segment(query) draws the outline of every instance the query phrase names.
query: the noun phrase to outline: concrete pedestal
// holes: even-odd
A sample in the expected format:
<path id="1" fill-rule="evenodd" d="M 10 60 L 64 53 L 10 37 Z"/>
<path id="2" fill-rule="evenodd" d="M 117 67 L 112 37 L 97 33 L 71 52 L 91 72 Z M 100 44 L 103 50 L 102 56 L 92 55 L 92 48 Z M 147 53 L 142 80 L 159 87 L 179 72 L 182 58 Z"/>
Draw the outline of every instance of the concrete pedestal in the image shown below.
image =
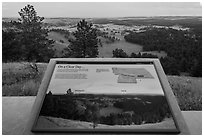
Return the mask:
<path id="1" fill-rule="evenodd" d="M 2 134 L 4 135 L 8 135 L 23 134 L 23 132 L 29 118 L 32 107 L 35 100 L 35 96 L 30 96 L 32 97 L 2 97 Z M 202 111 L 182 111 L 182 113 L 189 129 L 191 134 L 196 135 L 201 135 L 202 133 Z"/>

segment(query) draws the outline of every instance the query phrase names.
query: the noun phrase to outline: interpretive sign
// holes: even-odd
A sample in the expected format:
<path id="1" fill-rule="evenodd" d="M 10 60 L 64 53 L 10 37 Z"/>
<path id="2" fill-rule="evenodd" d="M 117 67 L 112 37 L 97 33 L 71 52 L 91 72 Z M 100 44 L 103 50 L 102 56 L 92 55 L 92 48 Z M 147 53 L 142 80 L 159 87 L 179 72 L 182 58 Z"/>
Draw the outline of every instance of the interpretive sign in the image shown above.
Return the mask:
<path id="1" fill-rule="evenodd" d="M 49 69 L 46 80 L 43 81 L 46 86 L 42 86 L 39 92 L 37 105 L 33 106 L 38 110 L 35 114 L 34 123 L 32 127 L 33 132 L 47 131 L 48 132 L 62 132 L 77 133 L 81 132 L 88 133 L 157 133 L 168 133 L 177 134 L 183 132 L 182 128 L 185 128 L 185 123 L 183 120 L 182 126 L 176 118 L 175 115 L 182 118 L 180 111 L 171 90 L 167 89 L 161 79 L 163 74 L 158 72 L 163 71 L 160 65 L 159 60 L 155 59 L 142 59 L 138 60 L 134 59 L 123 60 L 115 59 L 55 59 L 50 62 Z M 175 101 L 172 105 L 171 101 Z"/>

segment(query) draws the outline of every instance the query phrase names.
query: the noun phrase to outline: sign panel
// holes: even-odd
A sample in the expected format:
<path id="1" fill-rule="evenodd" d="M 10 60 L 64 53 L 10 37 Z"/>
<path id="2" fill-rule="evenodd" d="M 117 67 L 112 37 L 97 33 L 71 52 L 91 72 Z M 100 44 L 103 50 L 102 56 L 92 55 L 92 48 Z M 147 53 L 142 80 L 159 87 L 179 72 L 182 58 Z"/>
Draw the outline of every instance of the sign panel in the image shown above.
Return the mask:
<path id="1" fill-rule="evenodd" d="M 39 112 L 36 117 L 32 131 L 59 131 L 76 132 L 80 131 L 85 132 L 125 132 L 123 133 L 133 132 L 138 133 L 142 132 L 146 133 L 150 132 L 157 133 L 179 133 L 180 131 L 164 91 L 156 70 L 154 62 L 138 63 L 126 62 L 125 64 L 121 63 L 94 62 L 90 63 L 78 62 L 62 62 L 58 61 L 54 66 L 53 72 L 51 77 L 43 99 L 41 105 L 39 105 Z"/>

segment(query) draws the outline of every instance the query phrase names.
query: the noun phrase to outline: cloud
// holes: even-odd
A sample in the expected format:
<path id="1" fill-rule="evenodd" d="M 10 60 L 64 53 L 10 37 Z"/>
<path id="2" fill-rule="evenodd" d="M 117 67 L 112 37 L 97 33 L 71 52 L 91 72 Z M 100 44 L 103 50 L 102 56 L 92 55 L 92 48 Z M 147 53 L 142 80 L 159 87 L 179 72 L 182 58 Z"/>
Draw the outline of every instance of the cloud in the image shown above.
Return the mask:
<path id="1" fill-rule="evenodd" d="M 171 15 L 180 16 L 184 15 L 193 16 L 195 15 L 200 16 L 202 15 L 202 8 L 200 3 L 196 2 L 116 2 L 95 2 L 97 3 L 91 2 L 75 2 L 77 3 L 71 2 L 34 2 L 32 3 L 31 3 L 34 7 L 39 15 L 45 17 L 110 17 L 133 16 L 158 16 L 167 15 L 165 16 Z M 3 17 L 8 16 L 8 17 L 15 16 L 13 15 L 18 16 L 18 11 L 26 5 L 29 3 L 11 3 L 13 2 L 5 3 L 5 1 L 2 5 Z"/>

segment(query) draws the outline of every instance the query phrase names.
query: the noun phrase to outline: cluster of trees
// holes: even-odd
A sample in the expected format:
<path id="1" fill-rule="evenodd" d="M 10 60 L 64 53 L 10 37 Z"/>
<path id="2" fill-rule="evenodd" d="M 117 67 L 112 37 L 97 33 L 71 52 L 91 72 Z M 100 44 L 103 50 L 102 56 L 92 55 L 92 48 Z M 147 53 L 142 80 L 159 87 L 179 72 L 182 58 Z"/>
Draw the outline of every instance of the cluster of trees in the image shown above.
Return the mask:
<path id="1" fill-rule="evenodd" d="M 134 123 L 139 125 L 142 124 L 142 118 L 141 120 L 140 118 L 141 122 L 139 122 L 139 117 L 141 116 L 137 117 L 138 119 L 134 121 L 133 120 L 131 115 L 127 113 L 123 113 L 117 114 L 111 113 L 111 114 L 105 117 L 106 116 L 102 116 L 100 119 L 100 123 L 102 124 L 113 125 L 130 125 Z"/>
<path id="2" fill-rule="evenodd" d="M 120 41 L 120 39 L 114 36 L 110 36 L 108 32 L 104 31 L 100 31 L 98 28 L 97 32 L 97 36 L 100 36 L 108 40 L 108 41 L 105 42 L 108 43 L 112 43 L 116 41 Z M 118 32 L 115 32 L 111 31 L 112 35 L 116 35 L 114 34 Z M 119 31 L 118 33 L 120 33 Z M 108 29 L 108 28 L 107 27 L 107 29 Z M 104 28 L 104 30 L 105 30 L 105 29 Z"/>
<path id="3" fill-rule="evenodd" d="M 40 115 L 47 116 L 59 117 L 69 119 L 67 118 L 75 119 L 74 114 L 76 111 L 76 106 L 73 99 L 72 98 L 68 98 L 68 96 L 52 95 L 52 94 L 50 91 L 46 96 L 44 100 L 44 102 L 41 110 Z"/>
<path id="4" fill-rule="evenodd" d="M 139 125 L 147 123 L 156 123 L 161 122 L 165 119 L 163 118 L 169 117 L 167 118 L 171 117 L 171 115 L 170 113 L 166 113 L 166 110 L 162 108 L 163 109 L 158 110 L 153 111 L 155 112 L 146 112 L 142 114 L 134 114 L 132 115 L 128 113 L 124 113 L 116 114 L 111 113 L 110 115 L 105 117 L 103 115 L 100 119 L 100 123 L 102 124 L 113 125 L 133 125 L 131 124 Z"/>
<path id="5" fill-rule="evenodd" d="M 113 57 L 118 58 L 128 58 L 128 56 L 126 52 L 122 49 L 120 49 L 116 48 L 116 49 L 112 51 L 113 55 Z"/>
<path id="6" fill-rule="evenodd" d="M 22 9 L 18 12 L 20 16 L 19 21 L 11 22 L 13 26 L 14 27 L 6 30 L 2 30 L 2 48 L 3 54 L 2 52 L 3 58 L 3 62 L 14 61 L 26 61 L 33 62 L 31 61 L 42 62 L 47 62 L 51 56 L 52 58 L 54 54 L 54 50 L 52 48 L 54 41 L 50 40 L 47 38 L 48 34 L 48 30 L 42 28 L 42 22 L 44 18 L 37 15 L 37 13 L 32 5 L 27 5 Z"/>
<path id="7" fill-rule="evenodd" d="M 146 123 L 155 123 L 163 121 L 163 119 L 167 117 L 171 117 L 171 113 L 167 103 L 165 97 L 161 96 L 152 96 L 154 97 L 148 96 L 144 96 L 142 95 L 138 97 L 142 100 L 140 101 L 133 99 L 123 99 L 114 103 L 114 107 L 122 109 L 124 112 L 120 114 L 112 114 L 108 117 L 109 121 L 113 122 L 112 124 L 124 125 L 127 124 L 129 125 L 134 123 L 138 125 Z M 144 100 L 150 102 L 152 103 L 147 105 L 142 104 L 144 103 Z M 133 113 L 125 113 L 127 112 L 135 112 Z M 112 120 L 110 119 L 111 117 L 112 119 Z"/>
<path id="8" fill-rule="evenodd" d="M 106 43 L 112 43 L 116 41 L 120 41 L 120 39 L 114 36 L 108 36 L 108 35 L 104 35 L 103 37 L 109 40 L 109 41 L 106 41 Z M 110 42 L 109 41 L 110 41 Z"/>
<path id="9" fill-rule="evenodd" d="M 177 61 L 174 59 L 176 58 L 170 57 L 162 57 L 161 56 L 160 61 L 166 74 L 175 75 L 180 75 L 180 73 L 179 68 L 177 63 L 176 65 Z M 129 57 L 127 54 L 124 50 L 120 49 L 116 48 L 118 49 L 113 50 L 113 57 L 116 58 L 159 58 L 155 55 L 154 55 L 146 53 L 141 54 L 140 51 L 137 55 L 136 53 L 131 53 L 131 54 Z M 197 71 L 195 70 L 193 71 L 191 72 L 193 73 L 197 73 Z"/>
<path id="10" fill-rule="evenodd" d="M 58 95 L 52 95 L 51 90 L 46 96 L 41 110 L 40 115 L 44 116 L 48 116 L 59 117 L 66 119 L 78 120 L 90 122 L 93 122 L 93 128 L 95 128 L 95 127 L 99 121 L 99 108 L 98 104 L 94 104 L 88 101 L 84 101 L 86 108 L 82 107 L 78 104 L 76 100 L 77 96 L 73 95 L 74 94 Z"/>
<path id="11" fill-rule="evenodd" d="M 159 58 L 155 55 L 154 55 L 146 53 L 141 54 L 140 51 L 138 54 L 134 53 L 131 53 L 131 55 L 129 57 L 128 54 L 122 49 L 115 48 L 117 49 L 113 50 L 113 56 L 111 57 L 116 58 Z"/>
<path id="12" fill-rule="evenodd" d="M 166 52 L 168 56 L 160 59 L 166 73 L 167 74 L 174 74 L 178 75 L 182 72 L 186 72 L 193 76 L 202 76 L 202 32 L 199 25 L 194 24 L 190 30 L 191 31 L 181 31 L 172 29 L 158 28 L 147 28 L 146 31 L 138 33 L 129 31 L 131 32 L 124 37 L 126 41 L 143 45 L 143 49 L 146 51 L 150 51 L 154 50 L 161 51 L 161 50 Z M 48 62 L 50 58 L 54 57 L 55 51 L 53 47 L 54 41 L 49 39 L 48 38 L 48 30 L 43 27 L 43 22 L 44 18 L 37 15 L 37 13 L 32 5 L 28 5 L 19 11 L 20 16 L 19 21 L 13 21 L 9 23 L 2 23 L 9 29 L 2 29 L 2 58 L 3 62 L 23 61 L 34 62 Z M 77 31 L 73 33 L 73 38 L 69 40 L 71 44 L 63 51 L 64 57 L 87 58 L 93 58 L 98 57 L 99 52 L 98 49 L 98 45 L 102 47 L 102 42 L 96 37 L 99 35 L 99 31 L 92 26 L 91 22 L 90 24 L 84 20 L 81 20 L 77 25 Z M 153 55 L 147 54 L 137 55 L 133 53 L 129 56 L 121 49 L 115 49 L 113 52 L 113 57 L 122 57 L 120 58 L 129 57 L 137 58 L 140 57 L 148 57 L 152 58 L 157 57 Z M 66 35 L 66 37 L 69 37 L 70 33 L 64 30 L 55 30 Z M 111 41 L 118 40 L 114 37 L 107 37 Z M 65 41 L 61 41 L 62 43 Z"/>
<path id="13" fill-rule="evenodd" d="M 20 45 L 18 43 L 17 35 L 18 33 L 13 30 L 11 30 L 7 32 L 6 31 L 2 31 L 2 61 L 4 62 L 11 61 L 15 61 L 20 59 L 21 57 L 22 51 L 19 49 Z"/>
<path id="14" fill-rule="evenodd" d="M 141 55 L 140 51 L 138 54 L 134 53 L 131 53 L 130 58 L 159 58 L 155 55 L 146 53 L 142 53 Z"/>
<path id="15" fill-rule="evenodd" d="M 93 127 L 97 126 L 98 123 L 102 124 L 113 125 L 127 125 L 136 124 L 138 125 L 146 123 L 154 123 L 163 121 L 163 119 L 167 117 L 171 117 L 170 110 L 166 101 L 163 96 L 140 96 L 141 100 L 135 100 L 132 96 L 132 99 L 121 98 L 120 101 L 115 101 L 119 98 L 117 96 L 112 99 L 114 107 L 122 109 L 124 111 L 121 113 L 112 113 L 106 116 L 100 114 L 100 109 L 102 109 L 107 102 L 103 100 L 99 99 L 95 100 L 93 96 L 86 96 L 85 95 L 86 99 L 82 99 L 83 97 L 76 95 L 54 95 L 53 96 L 51 92 L 46 95 L 40 114 L 41 115 L 46 116 L 61 117 L 61 118 L 77 120 L 82 121 L 93 122 Z M 142 102 L 147 100 L 151 102 L 151 104 L 146 105 Z M 106 98 L 105 96 L 101 96 L 102 98 Z M 80 106 L 83 104 L 83 107 Z"/>
<path id="16" fill-rule="evenodd" d="M 48 62 L 50 58 L 54 57 L 54 53 L 55 51 L 53 47 L 54 41 L 49 39 L 48 38 L 48 30 L 43 27 L 43 22 L 44 18 L 37 15 L 37 13 L 32 5 L 28 5 L 19 11 L 20 16 L 19 21 L 16 21 L 4 24 L 7 28 L 2 30 L 2 48 L 3 52 L 2 54 L 3 58 L 3 62 L 23 61 L 34 62 Z M 92 26 L 92 24 L 88 24 L 84 19 L 77 24 L 77 31 L 73 33 L 74 39 L 70 39 L 70 46 L 65 49 L 65 57 L 76 57 L 87 58 L 91 57 L 93 58 L 98 56 L 98 42 L 96 30 Z M 65 37 L 69 37 L 70 33 L 66 31 L 62 30 L 54 30 L 64 34 L 65 34 Z"/>
<path id="17" fill-rule="evenodd" d="M 203 27 L 202 26 L 202 20 L 199 19 L 202 17 L 187 17 L 180 19 L 176 18 L 178 17 L 173 17 L 168 18 L 170 17 L 165 18 L 167 17 L 150 18 L 140 19 L 138 20 L 134 18 L 132 19 L 126 19 L 124 18 L 123 20 L 113 19 L 112 18 L 108 19 L 101 19 L 95 20 L 95 22 L 93 23 L 100 24 L 107 24 L 111 22 L 112 24 L 117 25 L 122 25 L 129 26 L 136 25 L 140 26 L 141 25 L 148 26 L 152 25 L 165 26 L 172 26 L 176 24 L 178 24 L 185 27 L 189 27 L 200 26 L 199 28 Z M 200 30 L 202 30 L 201 28 Z"/>
<path id="18" fill-rule="evenodd" d="M 166 74 L 178 74 L 181 72 L 186 72 L 192 75 L 193 76 L 202 76 L 202 35 L 199 31 L 195 31 L 198 29 L 192 29 L 189 31 L 181 31 L 172 29 L 158 28 L 149 28 L 144 32 L 138 33 L 132 32 L 127 35 L 124 37 L 126 41 L 143 45 L 143 50 L 147 51 L 151 51 L 155 50 L 160 51 L 164 51 L 167 53 L 168 57 L 163 58 L 162 57 L 161 62 L 164 68 L 167 64 L 171 64 L 169 65 L 165 69 Z M 177 70 L 177 72 L 175 72 L 175 67 Z"/>

